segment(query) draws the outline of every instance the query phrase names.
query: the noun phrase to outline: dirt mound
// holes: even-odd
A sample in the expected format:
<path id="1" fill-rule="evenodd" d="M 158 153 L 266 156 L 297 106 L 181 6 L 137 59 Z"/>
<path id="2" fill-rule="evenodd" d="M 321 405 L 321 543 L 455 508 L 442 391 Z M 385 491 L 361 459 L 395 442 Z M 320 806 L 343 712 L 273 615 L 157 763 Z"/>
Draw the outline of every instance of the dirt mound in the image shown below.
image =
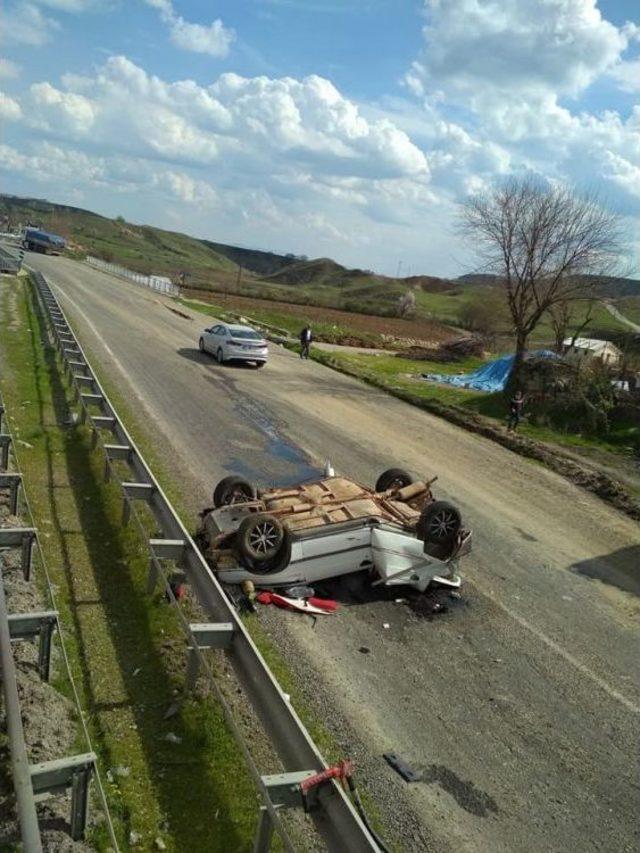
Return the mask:
<path id="1" fill-rule="evenodd" d="M 418 361 L 435 361 L 443 363 L 449 363 L 461 361 L 469 357 L 483 357 L 486 347 L 482 338 L 475 336 L 467 336 L 462 338 L 446 341 L 435 347 L 411 346 L 396 355 L 400 357 Z"/>

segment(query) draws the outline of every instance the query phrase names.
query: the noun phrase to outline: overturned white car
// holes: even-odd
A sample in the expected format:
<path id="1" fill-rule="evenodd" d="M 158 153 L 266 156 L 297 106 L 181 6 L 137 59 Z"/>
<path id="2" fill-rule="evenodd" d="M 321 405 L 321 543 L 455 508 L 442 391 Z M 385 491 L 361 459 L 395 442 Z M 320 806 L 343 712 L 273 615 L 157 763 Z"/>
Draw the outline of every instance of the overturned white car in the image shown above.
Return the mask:
<path id="1" fill-rule="evenodd" d="M 436 478 L 425 482 L 400 469 L 389 469 L 379 477 L 373 490 L 344 477 L 332 476 L 290 487 L 258 492 L 243 477 L 227 477 L 217 485 L 213 495 L 213 506 L 202 511 L 196 540 L 221 582 L 235 584 L 249 579 L 257 586 L 270 588 L 300 584 L 311 584 L 350 573 L 369 571 L 373 585 L 408 585 L 421 592 L 434 584 L 458 589 L 461 582 L 457 569 L 459 559 L 471 551 L 471 532 L 463 528 L 460 513 L 452 504 L 434 499 L 430 487 Z"/>

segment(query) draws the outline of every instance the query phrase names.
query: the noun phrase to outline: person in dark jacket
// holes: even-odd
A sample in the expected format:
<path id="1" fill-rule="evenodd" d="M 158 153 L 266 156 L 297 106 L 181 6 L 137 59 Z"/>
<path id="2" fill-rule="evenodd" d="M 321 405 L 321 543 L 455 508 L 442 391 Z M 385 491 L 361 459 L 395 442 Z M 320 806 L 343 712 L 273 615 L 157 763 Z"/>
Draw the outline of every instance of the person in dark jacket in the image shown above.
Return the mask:
<path id="1" fill-rule="evenodd" d="M 509 410 L 508 429 L 514 432 L 521 421 L 525 400 L 522 390 L 517 390 L 511 400 L 510 399 Z"/>
<path id="2" fill-rule="evenodd" d="M 300 356 L 302 358 L 309 358 L 310 346 L 313 338 L 311 328 L 306 324 L 300 333 L 300 341 L 301 345 Z"/>

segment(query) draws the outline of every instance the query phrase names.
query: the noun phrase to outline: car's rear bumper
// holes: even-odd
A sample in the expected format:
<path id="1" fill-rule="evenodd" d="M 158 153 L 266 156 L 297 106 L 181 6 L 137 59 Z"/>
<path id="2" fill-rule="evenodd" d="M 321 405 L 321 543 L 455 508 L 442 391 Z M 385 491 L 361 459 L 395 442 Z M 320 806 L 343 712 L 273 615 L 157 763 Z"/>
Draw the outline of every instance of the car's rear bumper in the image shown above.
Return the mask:
<path id="1" fill-rule="evenodd" d="M 269 357 L 262 354 L 240 353 L 227 353 L 224 360 L 231 361 L 254 362 L 266 363 Z"/>

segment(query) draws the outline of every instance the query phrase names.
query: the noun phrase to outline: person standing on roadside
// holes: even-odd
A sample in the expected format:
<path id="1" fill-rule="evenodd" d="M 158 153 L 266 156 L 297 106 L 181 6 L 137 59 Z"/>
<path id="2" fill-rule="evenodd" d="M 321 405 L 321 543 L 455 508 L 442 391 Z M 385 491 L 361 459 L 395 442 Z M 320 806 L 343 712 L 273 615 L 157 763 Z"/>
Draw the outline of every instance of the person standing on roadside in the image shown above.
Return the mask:
<path id="1" fill-rule="evenodd" d="M 525 399 L 522 391 L 518 389 L 510 400 L 509 409 L 508 430 L 515 431 L 521 420 Z"/>
<path id="2" fill-rule="evenodd" d="M 300 342 L 301 344 L 300 357 L 309 359 L 310 347 L 313 338 L 311 328 L 306 324 L 300 333 Z"/>

